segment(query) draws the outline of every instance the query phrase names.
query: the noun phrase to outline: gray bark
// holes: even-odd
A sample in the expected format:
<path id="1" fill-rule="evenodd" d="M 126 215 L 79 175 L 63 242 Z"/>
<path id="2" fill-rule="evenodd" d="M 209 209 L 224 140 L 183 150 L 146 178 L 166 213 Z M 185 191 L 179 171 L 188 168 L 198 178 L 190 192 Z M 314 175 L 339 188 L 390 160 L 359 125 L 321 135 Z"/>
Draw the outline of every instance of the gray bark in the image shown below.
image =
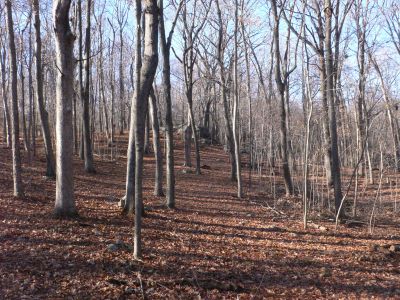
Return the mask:
<path id="1" fill-rule="evenodd" d="M 166 175 L 167 179 L 166 198 L 167 205 L 170 209 L 175 207 L 175 182 L 174 159 L 174 147 L 173 130 L 172 107 L 171 91 L 170 66 L 170 53 L 172 38 L 178 15 L 179 12 L 182 6 L 183 1 L 180 2 L 180 5 L 177 11 L 168 36 L 166 36 L 164 23 L 163 4 L 163 0 L 159 0 L 159 17 L 160 45 L 163 58 L 162 84 L 164 100 L 165 100 L 165 112 L 166 134 Z"/>
<path id="2" fill-rule="evenodd" d="M 223 35 L 224 31 L 222 19 L 222 13 L 219 5 L 219 1 L 216 1 L 219 26 L 218 43 L 218 54 L 219 72 L 219 76 L 221 87 L 221 97 L 224 108 L 224 117 L 227 131 L 226 135 L 228 143 L 229 149 L 231 168 L 231 179 L 232 181 L 236 180 L 236 163 L 234 143 L 232 124 L 230 116 L 230 110 L 228 100 L 227 92 L 225 75 L 224 58 L 224 50 L 225 46 L 223 40 Z"/>
<path id="3" fill-rule="evenodd" d="M 75 60 L 73 54 L 73 46 L 75 38 L 71 30 L 69 22 L 69 13 L 71 4 L 71 0 L 53 0 L 53 24 L 56 40 L 56 64 L 57 68 L 56 97 L 56 161 L 57 169 L 55 214 L 61 216 L 68 216 L 76 214 L 76 210 L 74 198 L 73 173 L 73 143 L 71 142 L 73 137 L 72 116 L 73 108 L 72 104 L 74 81 L 74 70 Z"/>
<path id="4" fill-rule="evenodd" d="M 12 129 L 11 128 L 11 124 L 8 100 L 6 86 L 6 66 L 5 68 L 6 60 L 6 54 L 5 47 L 2 52 L 1 54 L 0 52 L 1 73 L 1 84 L 2 90 L 3 108 L 5 125 L 6 135 L 4 135 L 8 147 L 11 147 L 12 140 L 11 133 Z"/>
<path id="5" fill-rule="evenodd" d="M 87 14 L 86 18 L 87 22 L 85 34 L 85 81 L 82 95 L 83 123 L 83 129 L 84 161 L 85 166 L 84 166 L 86 173 L 95 173 L 95 169 L 93 163 L 93 155 L 91 138 L 90 121 L 90 112 L 89 108 L 90 94 L 90 54 L 91 36 L 90 32 L 91 8 L 91 0 L 87 0 Z"/>
<path id="6" fill-rule="evenodd" d="M 17 79 L 17 73 L 16 50 L 14 36 L 14 28 L 12 16 L 12 7 L 11 0 L 6 0 L 7 18 L 8 37 L 9 43 L 9 59 L 11 75 L 12 108 L 11 112 L 12 130 L 12 149 L 13 171 L 13 178 L 14 196 L 19 197 L 23 196 L 23 190 L 21 174 L 22 173 L 21 164 L 20 148 L 19 137 L 19 121 L 18 102 Z"/>
<path id="7" fill-rule="evenodd" d="M 45 108 L 43 92 L 43 81 L 42 58 L 42 46 L 40 28 L 40 18 L 39 5 L 38 0 L 32 0 L 32 6 L 34 17 L 35 37 L 36 77 L 36 98 L 41 124 L 43 139 L 45 148 L 46 158 L 46 176 L 51 177 L 55 177 L 55 164 L 52 144 L 48 118 L 48 113 Z"/>
<path id="8" fill-rule="evenodd" d="M 139 89 L 136 95 L 134 103 L 136 108 L 134 117 L 135 121 L 134 131 L 135 131 L 135 148 L 136 153 L 135 164 L 135 211 L 134 256 L 139 259 L 142 255 L 141 234 L 141 222 L 142 214 L 137 212 L 142 212 L 143 204 L 142 191 L 143 169 L 144 139 L 145 121 L 144 117 L 148 108 L 148 100 L 156 71 L 158 62 L 158 9 L 156 0 L 145 0 L 144 19 L 145 20 L 144 53 L 140 70 L 140 78 L 135 79 L 140 81 Z M 140 7 L 141 5 L 140 0 L 136 0 L 137 6 L 137 10 L 141 11 Z M 139 44 L 140 40 L 136 42 Z"/>
<path id="9" fill-rule="evenodd" d="M 235 0 L 235 31 L 234 38 L 235 42 L 234 47 L 234 92 L 233 115 L 233 134 L 235 150 L 236 169 L 237 181 L 237 194 L 238 198 L 242 198 L 243 194 L 242 188 L 241 167 L 240 146 L 239 127 L 238 129 L 239 123 L 239 97 L 238 74 L 238 21 L 239 23 L 238 16 L 238 2 L 239 1 Z"/>
<path id="10" fill-rule="evenodd" d="M 150 105 L 150 112 L 153 136 L 153 142 L 154 154 L 156 162 L 155 176 L 154 195 L 157 196 L 164 196 L 163 189 L 162 184 L 163 186 L 163 159 L 160 138 L 159 126 L 158 115 L 157 102 L 155 93 L 153 88 L 150 93 L 149 103 Z"/>
<path id="11" fill-rule="evenodd" d="M 325 0 L 324 4 L 325 20 L 325 40 L 326 60 L 327 90 L 327 96 L 329 107 L 329 115 L 331 139 L 332 169 L 332 177 L 334 190 L 335 208 L 336 213 L 338 212 L 341 204 L 342 198 L 340 164 L 338 146 L 338 142 L 336 118 L 336 114 L 334 90 L 334 78 L 333 57 L 331 41 L 332 25 L 331 27 L 332 17 L 332 5 L 330 0 Z"/>
<path id="12" fill-rule="evenodd" d="M 281 74 L 281 58 L 280 54 L 279 31 L 279 18 L 276 1 L 272 0 L 272 9 L 275 21 L 274 30 L 274 39 L 275 47 L 274 45 L 275 65 L 275 78 L 279 94 L 280 112 L 280 140 L 281 148 L 282 164 L 286 195 L 290 195 L 293 194 L 293 187 L 289 165 L 288 156 L 288 152 L 287 123 L 286 114 L 287 114 L 285 102 L 285 94 L 288 77 L 288 74 L 285 70 L 285 74 Z"/>

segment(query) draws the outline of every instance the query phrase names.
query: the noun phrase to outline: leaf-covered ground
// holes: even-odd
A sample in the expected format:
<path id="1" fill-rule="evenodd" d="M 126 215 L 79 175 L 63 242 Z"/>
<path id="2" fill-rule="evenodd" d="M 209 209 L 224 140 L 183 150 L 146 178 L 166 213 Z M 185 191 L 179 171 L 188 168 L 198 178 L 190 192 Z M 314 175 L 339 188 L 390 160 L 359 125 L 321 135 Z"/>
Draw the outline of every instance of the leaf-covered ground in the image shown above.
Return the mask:
<path id="1" fill-rule="evenodd" d="M 30 165 L 25 159 L 23 177 L 26 195 L 23 199 L 12 198 L 11 152 L 1 144 L 0 151 L 0 299 L 60 298 L 81 299 L 158 299 L 195 299 L 304 298 L 400 298 L 400 254 L 384 251 L 371 251 L 372 245 L 400 244 L 399 224 L 378 224 L 373 235 L 368 234 L 367 227 L 349 228 L 342 226 L 335 232 L 333 223 L 315 221 L 328 230 L 313 228 L 303 230 L 301 214 L 271 209 L 271 196 L 256 189 L 241 200 L 236 199 L 235 186 L 229 179 L 229 164 L 227 155 L 217 146 L 202 147 L 202 163 L 208 166 L 200 177 L 182 170 L 182 145 L 178 145 L 177 153 L 176 182 L 177 210 L 169 210 L 163 207 L 164 199 L 152 195 L 154 160 L 152 154 L 145 157 L 145 201 L 147 213 L 143 226 L 143 261 L 132 260 L 133 217 L 121 216 L 117 201 L 124 195 L 126 157 L 122 156 L 116 161 L 107 161 L 95 156 L 97 175 L 84 174 L 82 161 L 75 159 L 75 194 L 80 217 L 76 219 L 64 220 L 55 219 L 52 215 L 55 193 L 55 182 L 43 177 L 45 162 L 40 154 Z M 281 208 L 285 203 L 301 210 L 300 199 L 280 199 Z"/>

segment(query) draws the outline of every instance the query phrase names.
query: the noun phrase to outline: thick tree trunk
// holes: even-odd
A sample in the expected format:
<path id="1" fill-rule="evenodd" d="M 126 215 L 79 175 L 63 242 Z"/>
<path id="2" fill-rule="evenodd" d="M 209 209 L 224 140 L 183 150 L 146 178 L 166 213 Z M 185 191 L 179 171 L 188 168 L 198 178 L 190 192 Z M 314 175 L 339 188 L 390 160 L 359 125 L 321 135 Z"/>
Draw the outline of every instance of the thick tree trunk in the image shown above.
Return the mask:
<path id="1" fill-rule="evenodd" d="M 34 16 L 35 37 L 36 43 L 35 41 L 36 73 L 36 97 L 37 105 L 39 110 L 39 114 L 41 122 L 42 134 L 45 148 L 46 158 L 46 176 L 54 178 L 56 173 L 55 170 L 55 162 L 52 143 L 47 111 L 46 110 L 44 102 L 43 89 L 43 78 L 41 50 L 42 46 L 40 28 L 40 18 L 39 5 L 38 0 L 33 0 L 32 5 Z"/>
<path id="2" fill-rule="evenodd" d="M 13 170 L 13 175 L 14 197 L 21 197 L 23 194 L 23 190 L 21 174 L 22 170 L 21 169 L 20 142 L 19 144 L 19 121 L 18 102 L 17 79 L 17 73 L 16 50 L 14 36 L 14 28 L 12 16 L 12 7 L 11 0 L 6 0 L 7 18 L 8 37 L 9 43 L 9 59 L 11 75 L 12 108 L 11 112 L 12 112 L 11 118 L 12 122 L 12 148 Z"/>
<path id="3" fill-rule="evenodd" d="M 53 5 L 54 31 L 55 29 L 56 45 L 57 81 L 56 92 L 56 160 L 57 170 L 56 191 L 55 214 L 61 216 L 68 216 L 76 214 L 76 210 L 73 189 L 73 143 L 71 143 L 73 137 L 72 122 L 72 113 L 73 109 L 72 105 L 74 81 L 74 70 L 75 60 L 73 56 L 73 46 L 75 38 L 71 30 L 69 22 L 69 12 L 71 4 L 71 0 L 54 0 Z"/>

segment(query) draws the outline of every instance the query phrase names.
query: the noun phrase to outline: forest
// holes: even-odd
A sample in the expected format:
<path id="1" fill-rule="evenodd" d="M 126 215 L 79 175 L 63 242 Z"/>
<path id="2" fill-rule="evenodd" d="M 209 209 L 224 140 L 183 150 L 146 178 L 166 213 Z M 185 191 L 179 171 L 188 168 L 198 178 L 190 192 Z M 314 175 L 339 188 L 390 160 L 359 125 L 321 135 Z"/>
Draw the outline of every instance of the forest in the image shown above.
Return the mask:
<path id="1" fill-rule="evenodd" d="M 400 0 L 0 0 L 0 299 L 393 299 L 400 297 Z"/>

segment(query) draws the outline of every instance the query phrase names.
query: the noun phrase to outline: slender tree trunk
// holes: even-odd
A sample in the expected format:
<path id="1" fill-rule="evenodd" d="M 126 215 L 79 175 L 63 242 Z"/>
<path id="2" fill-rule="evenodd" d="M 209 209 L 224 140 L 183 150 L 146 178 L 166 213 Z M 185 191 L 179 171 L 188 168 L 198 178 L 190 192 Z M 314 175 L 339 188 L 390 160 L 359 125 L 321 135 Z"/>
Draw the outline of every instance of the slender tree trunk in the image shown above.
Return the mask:
<path id="1" fill-rule="evenodd" d="M 190 121 L 190 115 L 188 115 L 188 123 L 184 131 L 184 166 L 190 167 L 192 166 L 191 159 L 191 153 L 192 133 L 192 129 Z"/>
<path id="2" fill-rule="evenodd" d="M 30 20 L 29 29 L 29 47 L 28 52 L 29 50 L 28 57 L 28 95 L 29 101 L 28 124 L 28 142 L 29 148 L 28 146 L 29 154 L 29 161 L 31 161 L 32 157 L 32 155 L 35 151 L 33 146 L 35 146 L 35 143 L 33 141 L 33 135 L 34 137 L 33 128 L 33 118 L 34 108 L 33 89 L 33 85 L 32 68 L 33 62 L 32 55 L 33 57 L 32 44 L 32 20 Z"/>
<path id="3" fill-rule="evenodd" d="M 151 152 L 150 149 L 150 116 L 148 111 L 145 117 L 145 130 L 144 147 L 144 152 L 145 154 L 149 154 Z"/>
<path id="4" fill-rule="evenodd" d="M 55 161 L 53 152 L 53 148 L 48 118 L 48 113 L 46 110 L 44 101 L 43 84 L 42 55 L 41 50 L 42 46 L 40 28 L 40 18 L 39 5 L 38 0 L 33 0 L 32 5 L 34 16 L 35 37 L 36 43 L 35 41 L 36 72 L 36 97 L 37 105 L 39 110 L 39 114 L 41 122 L 42 134 L 45 148 L 46 158 L 46 176 L 49 177 L 54 178 L 56 174 L 55 169 Z"/>
<path id="5" fill-rule="evenodd" d="M 219 23 L 218 46 L 218 60 L 220 72 L 219 76 L 221 84 L 221 97 L 224 108 L 224 117 L 226 125 L 226 134 L 228 142 L 230 158 L 231 166 L 231 180 L 233 181 L 237 179 L 236 159 L 235 154 L 235 149 L 231 118 L 230 115 L 231 115 L 228 100 L 226 85 L 225 73 L 224 60 L 224 48 L 223 37 L 224 31 L 222 19 L 222 13 L 219 5 L 219 1 L 216 1 L 217 7 L 217 11 Z"/>
<path id="6" fill-rule="evenodd" d="M 326 61 L 327 87 L 327 95 L 329 106 L 329 115 L 331 139 L 332 169 L 332 176 L 334 191 L 335 207 L 335 211 L 338 212 L 341 204 L 342 198 L 340 164 L 338 149 L 338 143 L 336 119 L 336 113 L 334 91 L 334 79 L 333 58 L 331 42 L 331 36 L 332 30 L 331 26 L 332 10 L 331 0 L 325 0 L 325 4 L 324 6 L 326 27 L 325 30 L 325 39 Z"/>
<path id="7" fill-rule="evenodd" d="M 156 0 L 145 0 L 144 19 L 145 27 L 143 64 L 140 69 L 140 85 L 135 98 L 135 115 L 133 115 L 135 120 L 135 149 L 136 153 L 135 170 L 135 220 L 134 243 L 134 255 L 136 259 L 142 257 L 141 232 L 141 222 L 142 214 L 137 212 L 142 212 L 143 204 L 142 191 L 143 169 L 144 139 L 145 121 L 144 117 L 148 108 L 148 100 L 156 71 L 158 62 L 158 10 Z M 139 13 L 141 12 L 141 0 L 136 0 L 136 8 Z M 140 38 L 137 42 L 137 47 L 140 51 Z"/>
<path id="8" fill-rule="evenodd" d="M 175 30 L 173 25 L 169 37 L 166 37 L 164 24 L 163 5 L 163 0 L 159 0 L 159 19 L 160 43 L 163 59 L 162 83 L 163 91 L 163 95 L 165 103 L 165 114 L 166 136 L 166 175 L 167 179 L 166 200 L 168 208 L 175 208 L 175 182 L 174 159 L 174 148 L 173 129 L 172 106 L 171 92 L 170 65 L 170 51 L 173 31 Z M 176 20 L 173 24 L 176 24 Z"/>
<path id="9" fill-rule="evenodd" d="M 248 125 L 249 135 L 248 133 L 249 141 L 249 189 L 251 189 L 251 177 L 253 162 L 253 127 L 252 104 L 251 89 L 250 66 L 250 61 L 248 47 L 248 43 L 246 40 L 246 33 L 244 23 L 242 19 L 241 24 L 241 26 L 242 36 L 244 40 L 245 59 L 246 65 L 246 88 L 248 104 Z"/>
<path id="10" fill-rule="evenodd" d="M 153 142 L 154 153 L 156 162 L 155 177 L 154 196 L 164 196 L 162 185 L 163 183 L 163 159 L 161 146 L 160 139 L 159 124 L 158 120 L 157 103 L 156 96 L 153 88 L 150 93 L 149 103 L 150 105 L 150 113 L 152 122 Z"/>
<path id="11" fill-rule="evenodd" d="M 234 41 L 235 39 L 234 48 L 234 92 L 233 115 L 233 134 L 235 149 L 236 170 L 237 180 L 237 194 L 238 198 L 242 198 L 243 194 L 242 188 L 241 167 L 240 147 L 239 124 L 239 101 L 238 66 L 238 8 L 238 2 L 239 1 L 235 0 L 235 28 Z"/>
<path id="12" fill-rule="evenodd" d="M 80 132 L 79 136 L 76 137 L 79 138 L 79 155 L 80 159 L 84 160 L 84 131 L 83 126 L 84 118 L 83 103 L 84 99 L 83 76 L 83 40 L 82 7 L 82 0 L 78 0 L 77 4 L 78 16 L 78 30 L 79 34 L 78 41 L 78 68 L 79 90 L 79 96 L 81 104 L 82 110 L 81 121 L 79 126 Z"/>
<path id="13" fill-rule="evenodd" d="M 281 68 L 280 46 L 279 39 L 279 18 L 277 10 L 277 5 L 275 0 L 271 1 L 275 20 L 274 33 L 274 40 L 275 46 L 274 45 L 275 65 L 275 78 L 278 89 L 279 94 L 280 112 L 280 141 L 282 161 L 282 166 L 285 185 L 286 195 L 290 195 L 293 194 L 293 187 L 289 165 L 288 156 L 287 120 L 286 115 L 285 95 L 287 80 L 287 76 L 286 71 L 284 75 L 283 74 L 284 79 L 282 79 Z"/>
<path id="14" fill-rule="evenodd" d="M 23 33 L 22 31 L 20 38 L 20 71 L 21 93 L 21 104 L 20 108 L 22 116 L 23 136 L 24 150 L 28 152 L 29 152 L 29 146 L 26 118 L 25 101 L 25 77 L 24 72 L 23 55 L 25 50 L 24 49 Z"/>
<path id="15" fill-rule="evenodd" d="M 125 99 L 124 82 L 124 75 L 123 50 L 123 30 L 121 26 L 119 33 L 120 37 L 120 39 L 119 66 L 119 81 L 120 111 L 120 120 L 119 124 L 120 128 L 119 134 L 121 135 L 124 133 L 125 119 L 125 107 L 124 103 Z"/>
<path id="16" fill-rule="evenodd" d="M 21 164 L 20 146 L 19 139 L 19 121 L 18 102 L 17 79 L 17 73 L 16 50 L 14 36 L 14 28 L 12 16 L 12 7 L 11 0 L 6 0 L 7 18 L 8 37 L 9 43 L 9 59 L 11 75 L 12 108 L 11 112 L 12 112 L 11 118 L 12 122 L 12 149 L 13 171 L 13 175 L 14 197 L 21 197 L 23 194 L 23 190 L 21 174 L 22 173 Z"/>
<path id="17" fill-rule="evenodd" d="M 104 60 L 103 53 L 103 34 L 101 26 L 101 22 L 99 26 L 100 36 L 100 59 L 99 57 L 100 78 L 99 87 L 100 91 L 100 95 L 102 103 L 102 108 L 104 116 L 104 120 L 106 132 L 107 142 L 110 143 L 109 119 L 107 106 L 105 93 L 105 89 L 103 63 L 103 58 Z"/>
<path id="18" fill-rule="evenodd" d="M 196 128 L 194 116 L 192 104 L 192 99 L 191 102 L 189 105 L 189 111 L 190 121 L 193 137 L 195 150 L 196 160 L 196 173 L 197 175 L 201 175 L 201 165 L 200 150 L 198 136 L 197 132 L 198 132 Z"/>
<path id="19" fill-rule="evenodd" d="M 90 32 L 91 20 L 91 0 L 87 0 L 87 14 L 86 18 L 87 22 L 85 36 L 85 85 L 83 89 L 82 97 L 83 123 L 83 133 L 84 155 L 85 171 L 88 173 L 95 173 L 95 169 L 93 163 L 93 155 L 91 138 L 90 123 L 90 112 L 89 108 L 90 96 L 90 54 L 91 36 Z"/>
<path id="20" fill-rule="evenodd" d="M 71 4 L 71 0 L 54 0 L 53 7 L 54 28 L 56 40 L 56 53 L 57 75 L 56 98 L 56 160 L 57 170 L 56 191 L 55 214 L 61 216 L 68 216 L 76 214 L 76 210 L 74 198 L 73 173 L 73 143 L 71 142 L 73 137 L 72 122 L 72 117 L 73 105 L 72 105 L 74 81 L 74 70 L 75 60 L 73 54 L 73 46 L 75 38 L 71 30 L 69 22 L 69 13 Z"/>
<path id="21" fill-rule="evenodd" d="M 2 90 L 3 108 L 5 124 L 6 131 L 6 135 L 4 136 L 8 147 L 11 147 L 12 140 L 11 131 L 12 133 L 11 125 L 8 99 L 7 95 L 6 86 L 6 70 L 5 66 L 6 62 L 6 54 L 5 47 L 0 55 L 1 71 L 1 82 Z"/>

